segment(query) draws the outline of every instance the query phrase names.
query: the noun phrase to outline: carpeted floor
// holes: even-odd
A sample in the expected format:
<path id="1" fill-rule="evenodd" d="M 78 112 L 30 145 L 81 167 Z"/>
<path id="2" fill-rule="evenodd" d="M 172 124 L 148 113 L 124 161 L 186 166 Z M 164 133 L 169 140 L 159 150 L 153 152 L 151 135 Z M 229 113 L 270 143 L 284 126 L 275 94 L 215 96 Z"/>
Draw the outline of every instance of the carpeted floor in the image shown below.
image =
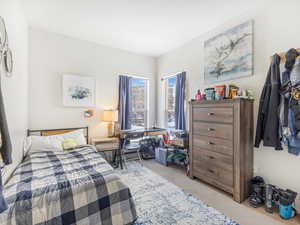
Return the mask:
<path id="1" fill-rule="evenodd" d="M 287 221 L 280 218 L 277 213 L 270 214 L 265 212 L 264 207 L 262 207 L 255 209 L 249 206 L 246 200 L 242 205 L 232 200 L 232 196 L 225 193 L 197 179 L 191 179 L 187 177 L 185 171 L 181 168 L 177 166 L 171 166 L 167 167 L 162 165 L 158 163 L 154 160 L 144 160 L 143 162 L 144 166 L 160 176 L 184 190 L 184 192 L 189 193 L 207 203 L 212 207 L 223 213 L 232 219 L 239 222 L 239 224 L 244 225 L 282 225 L 286 224 L 293 225 L 299 225 L 299 218 L 295 218 Z"/>
<path id="2" fill-rule="evenodd" d="M 117 170 L 117 172 L 121 177 L 121 178 L 130 188 L 136 204 L 138 219 L 135 224 L 138 225 L 237 225 L 237 223 L 232 220 L 213 208 L 204 203 L 200 200 L 191 195 L 186 193 L 178 187 L 145 167 L 142 167 L 138 162 L 129 162 L 126 170 Z"/>

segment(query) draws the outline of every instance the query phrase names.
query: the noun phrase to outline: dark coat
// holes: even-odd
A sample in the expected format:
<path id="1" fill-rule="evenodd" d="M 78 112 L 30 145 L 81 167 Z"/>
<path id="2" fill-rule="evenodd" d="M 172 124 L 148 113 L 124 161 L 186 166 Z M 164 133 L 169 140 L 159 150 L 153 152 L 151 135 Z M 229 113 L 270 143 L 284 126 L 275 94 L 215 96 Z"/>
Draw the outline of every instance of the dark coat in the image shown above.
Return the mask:
<path id="1" fill-rule="evenodd" d="M 0 147 L 0 153 L 2 157 L 4 164 L 8 164 L 12 163 L 12 146 L 7 122 L 6 115 L 4 108 L 4 101 L 1 88 L 1 82 L 0 84 L 0 129 L 2 144 Z M 1 173 L 0 175 L 1 177 Z"/>
<path id="2" fill-rule="evenodd" d="M 261 95 L 260 100 L 257 123 L 255 142 L 255 147 L 259 147 L 261 140 L 263 140 L 263 145 L 266 146 L 273 147 L 277 150 L 282 150 L 279 134 L 279 120 L 278 109 L 280 102 L 280 89 L 281 85 L 280 76 L 280 56 L 276 54 L 273 57 Z"/>

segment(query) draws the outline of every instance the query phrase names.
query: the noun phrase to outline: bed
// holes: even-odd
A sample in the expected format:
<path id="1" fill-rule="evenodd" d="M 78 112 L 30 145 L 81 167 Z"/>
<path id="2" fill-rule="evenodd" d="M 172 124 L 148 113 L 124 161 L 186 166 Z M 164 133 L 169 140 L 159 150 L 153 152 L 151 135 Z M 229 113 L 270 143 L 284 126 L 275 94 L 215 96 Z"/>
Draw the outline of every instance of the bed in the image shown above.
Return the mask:
<path id="1" fill-rule="evenodd" d="M 23 161 L 14 172 L 11 178 L 4 187 L 4 194 L 8 202 L 9 209 L 0 215 L 0 224 L 15 225 L 30 225 L 34 224 L 43 225 L 67 225 L 71 224 L 84 225 L 114 225 L 133 224 L 136 219 L 136 212 L 134 203 L 129 189 L 114 172 L 111 166 L 102 157 L 93 146 L 87 145 L 66 151 L 40 151 L 27 154 Z"/>

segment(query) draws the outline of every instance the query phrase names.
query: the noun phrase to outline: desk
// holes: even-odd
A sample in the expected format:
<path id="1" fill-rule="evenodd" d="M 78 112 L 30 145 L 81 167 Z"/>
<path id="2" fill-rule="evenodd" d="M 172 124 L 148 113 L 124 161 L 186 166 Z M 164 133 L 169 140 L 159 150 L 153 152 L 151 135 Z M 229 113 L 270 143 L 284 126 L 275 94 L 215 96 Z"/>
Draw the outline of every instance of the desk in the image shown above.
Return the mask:
<path id="1" fill-rule="evenodd" d="M 126 130 L 121 130 L 120 133 L 120 149 L 117 154 L 116 156 L 119 160 L 118 159 L 117 166 L 121 165 L 120 166 L 122 170 L 123 168 L 123 164 L 121 152 L 121 148 L 122 148 L 127 135 L 130 134 L 139 134 L 143 133 L 144 138 L 145 137 L 152 136 L 158 136 L 162 135 L 167 134 L 167 130 L 163 128 L 146 128 L 144 129 L 140 129 L 132 130 L 134 129 Z"/>
<path id="2" fill-rule="evenodd" d="M 163 128 L 144 128 L 146 129 L 141 129 L 131 130 L 133 129 L 127 130 L 121 130 L 120 133 L 120 139 L 124 139 L 126 136 L 126 134 L 139 133 L 144 133 L 145 138 L 147 136 L 157 136 L 167 134 L 167 130 Z"/>

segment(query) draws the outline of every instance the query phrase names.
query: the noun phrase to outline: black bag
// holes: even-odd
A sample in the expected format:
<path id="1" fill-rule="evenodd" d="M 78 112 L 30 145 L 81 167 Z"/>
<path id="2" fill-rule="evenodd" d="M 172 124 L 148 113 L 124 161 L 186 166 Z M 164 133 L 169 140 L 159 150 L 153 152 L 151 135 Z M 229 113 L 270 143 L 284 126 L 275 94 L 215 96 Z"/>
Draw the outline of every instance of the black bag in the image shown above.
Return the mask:
<path id="1" fill-rule="evenodd" d="M 144 139 L 140 140 L 140 151 L 141 155 L 144 160 L 150 159 L 154 159 L 155 157 L 155 149 L 157 145 L 156 139 L 154 138 L 146 138 L 148 139 Z"/>

